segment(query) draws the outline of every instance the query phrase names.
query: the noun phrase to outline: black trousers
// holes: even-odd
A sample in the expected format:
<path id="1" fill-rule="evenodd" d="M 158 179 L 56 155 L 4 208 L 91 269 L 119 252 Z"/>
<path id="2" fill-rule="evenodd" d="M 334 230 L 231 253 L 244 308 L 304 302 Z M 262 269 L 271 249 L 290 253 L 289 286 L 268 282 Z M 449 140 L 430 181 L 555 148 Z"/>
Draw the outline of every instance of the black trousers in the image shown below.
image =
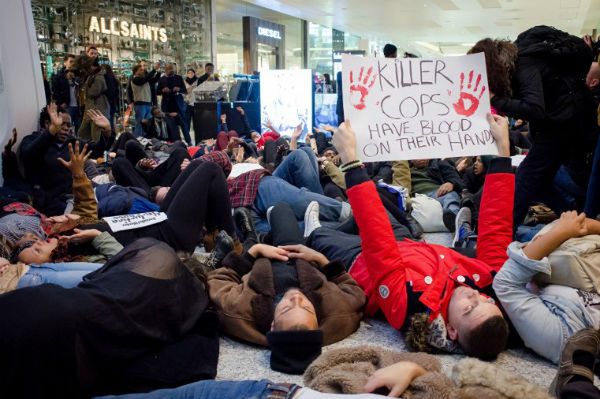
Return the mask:
<path id="1" fill-rule="evenodd" d="M 270 214 L 270 219 L 271 235 L 273 246 L 304 244 L 303 232 L 299 228 L 297 220 L 293 210 L 287 203 L 279 203 L 275 205 Z"/>
<path id="2" fill-rule="evenodd" d="M 600 390 L 594 386 L 593 382 L 589 381 L 574 381 L 566 384 L 562 390 L 560 394 L 560 399 L 596 399 L 600 398 Z"/>
<path id="3" fill-rule="evenodd" d="M 164 222 L 142 228 L 111 233 L 121 244 L 125 246 L 139 238 L 146 237 L 152 237 L 167 243 L 176 250 L 192 252 L 201 240 L 204 228 L 209 231 L 216 229 L 225 231 L 233 238 L 235 233 L 226 179 L 222 170 L 216 163 L 196 161 L 192 163 L 180 174 L 172 185 L 161 206 L 161 211 L 166 213 L 168 219 Z M 111 231 L 105 223 L 100 225 L 88 225 L 87 228 L 95 228 L 105 231 Z"/>
<path id="4" fill-rule="evenodd" d="M 171 154 L 168 159 L 155 168 L 149 171 L 138 171 L 129 159 L 129 155 L 125 158 L 117 158 L 113 163 L 113 175 L 117 184 L 126 187 L 137 187 L 143 189 L 149 194 L 153 186 L 170 187 L 181 172 L 180 166 L 184 159 L 190 159 L 189 153 L 184 148 L 176 148 Z"/>
<path id="5" fill-rule="evenodd" d="M 527 213 L 529 206 L 536 201 L 540 201 L 544 198 L 550 196 L 553 189 L 553 180 L 565 157 L 568 153 L 571 146 L 564 137 L 569 135 L 566 130 L 562 135 L 554 134 L 545 136 L 541 134 L 536 137 L 535 143 L 517 170 L 515 192 L 514 215 L 514 223 L 515 229 L 522 223 Z"/>

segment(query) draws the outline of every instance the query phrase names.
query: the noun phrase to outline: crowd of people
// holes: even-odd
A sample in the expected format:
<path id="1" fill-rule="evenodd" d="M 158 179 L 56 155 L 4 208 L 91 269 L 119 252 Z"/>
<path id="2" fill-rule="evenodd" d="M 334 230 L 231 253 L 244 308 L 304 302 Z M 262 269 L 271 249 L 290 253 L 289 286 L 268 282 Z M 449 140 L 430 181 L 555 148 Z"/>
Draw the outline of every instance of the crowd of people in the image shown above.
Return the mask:
<path id="1" fill-rule="evenodd" d="M 599 398 L 600 392 L 593 384 L 595 363 L 600 353 L 600 192 L 600 72 L 597 43 L 540 25 L 521 34 L 515 42 L 483 38 L 468 53 L 485 53 L 492 107 L 487 117 L 499 155 L 362 164 L 356 152 L 356 134 L 350 120 L 311 133 L 301 142 L 301 123 L 290 137 L 281 136 L 267 120 L 264 134 L 251 128 L 243 108 L 238 107 L 244 131 L 230 131 L 224 114 L 216 138 L 193 145 L 190 135 L 195 86 L 215 77 L 213 64 L 206 64 L 204 76 L 189 68 L 184 79 L 173 66 L 135 64 L 126 95 L 136 118 L 133 129 L 116 134 L 113 77 L 109 68 L 99 64 L 93 46 L 83 55 L 65 57 L 64 67 L 52 80 L 52 101 L 39 115 L 39 130 L 23 137 L 18 148 L 16 130 L 2 153 L 4 185 L 0 190 L 0 372 L 6 397 L 227 398 L 335 398 L 343 394 L 385 394 L 427 398 L 451 397 L 544 398 L 550 394 L 565 398 Z M 286 374 L 304 374 L 306 388 L 280 381 L 216 381 L 220 333 L 243 342 L 270 348 L 270 368 Z M 538 387 L 489 363 L 507 348 L 524 346 L 559 366 L 553 387 Z M 397 353 L 391 348 L 340 349 L 322 353 L 322 347 L 345 339 L 357 330 L 364 317 L 383 317 L 416 353 Z M 454 235 L 451 248 L 425 242 L 427 217 Z M 434 353 L 459 353 L 473 358 L 458 363 L 452 376 L 444 375 Z M 419 218 L 414 212 L 419 193 L 438 202 L 442 212 Z M 112 216 L 144 217 L 142 225 L 119 225 Z M 388 44 L 384 56 L 396 59 L 397 47 Z M 510 156 L 526 155 L 517 168 Z"/>

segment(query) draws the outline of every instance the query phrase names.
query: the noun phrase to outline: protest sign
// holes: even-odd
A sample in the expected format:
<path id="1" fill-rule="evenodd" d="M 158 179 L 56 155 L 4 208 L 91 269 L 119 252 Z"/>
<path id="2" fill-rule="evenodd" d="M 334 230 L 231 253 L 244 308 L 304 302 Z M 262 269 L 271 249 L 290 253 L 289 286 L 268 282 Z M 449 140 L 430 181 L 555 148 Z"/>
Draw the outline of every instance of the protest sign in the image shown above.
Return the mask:
<path id="1" fill-rule="evenodd" d="M 490 110 L 489 90 L 484 54 L 479 54 L 433 59 L 408 58 L 404 59 L 390 59 L 342 55 L 344 112 L 357 134 L 357 156 L 365 162 L 441 158 L 482 155 L 498 155 L 497 148 L 485 116 Z"/>
<path id="2" fill-rule="evenodd" d="M 121 215 L 103 218 L 109 225 L 112 231 L 115 232 L 126 230 L 131 230 L 156 224 L 167 220 L 167 215 L 163 212 L 147 212 L 135 214 Z"/>

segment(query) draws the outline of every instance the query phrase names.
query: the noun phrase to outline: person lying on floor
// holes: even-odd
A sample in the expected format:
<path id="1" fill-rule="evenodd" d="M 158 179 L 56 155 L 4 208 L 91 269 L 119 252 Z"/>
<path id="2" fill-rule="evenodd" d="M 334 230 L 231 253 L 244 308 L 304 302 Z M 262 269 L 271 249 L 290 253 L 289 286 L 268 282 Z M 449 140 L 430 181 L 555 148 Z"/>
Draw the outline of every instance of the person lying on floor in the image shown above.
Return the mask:
<path id="1" fill-rule="evenodd" d="M 248 210 L 237 210 L 236 220 L 241 221 L 239 228 L 244 231 L 246 252 L 242 257 L 232 251 L 221 263 L 222 267 L 208 274 L 208 283 L 210 296 L 218 311 L 222 329 L 226 334 L 245 341 L 271 348 L 271 368 L 285 373 L 300 374 L 321 352 L 321 347 L 344 339 L 359 327 L 365 300 L 363 291 L 350 276 L 340 262 L 330 261 L 323 255 L 304 246 L 303 232 L 299 229 L 294 212 L 288 204 L 280 203 L 269 210 L 272 245 L 259 244 Z M 309 208 L 319 205 L 315 202 L 309 204 Z"/>
<path id="2" fill-rule="evenodd" d="M 268 209 L 280 202 L 286 202 L 292 207 L 297 221 L 301 224 L 304 218 L 306 208 L 310 202 L 315 201 L 320 204 L 320 215 L 324 221 L 337 222 L 345 221 L 351 214 L 351 209 L 348 203 L 343 203 L 325 196 L 319 182 L 316 158 L 310 149 L 299 149 L 290 153 L 272 175 L 265 168 L 255 168 L 232 178 L 227 178 L 227 185 L 232 208 L 248 207 L 253 209 L 257 229 L 262 232 L 267 232 L 269 228 L 266 216 Z M 186 171 L 190 166 L 207 161 L 215 162 L 224 170 L 225 176 L 229 176 L 232 170 L 232 163 L 226 151 L 215 151 L 203 156 L 199 159 L 190 162 L 184 161 L 181 166 Z M 169 188 L 163 188 L 166 192 Z"/>
<path id="3" fill-rule="evenodd" d="M 75 199 L 73 214 L 50 218 L 51 223 L 36 214 L 32 213 L 33 209 L 27 208 L 22 204 L 18 207 L 14 204 L 10 204 L 8 209 L 21 210 L 21 213 L 16 212 L 2 218 L 11 218 L 16 226 L 31 225 L 28 229 L 12 229 L 9 224 L 2 227 L 15 241 L 11 248 L 10 263 L 40 264 L 55 262 L 82 262 L 103 263 L 122 249 L 122 245 L 108 233 L 95 230 L 78 230 L 77 226 L 97 220 L 97 205 L 95 200 L 91 182 L 83 172 L 84 165 L 89 155 L 86 144 L 80 153 L 79 148 L 79 143 L 75 142 L 75 150 L 72 145 L 68 143 L 69 161 L 59 158 L 60 163 L 71 173 L 73 182 L 72 186 Z M 59 233 L 64 233 L 69 231 L 75 232 L 69 236 L 58 236 Z"/>
<path id="4" fill-rule="evenodd" d="M 580 330 L 591 327 L 596 329 L 600 327 L 600 296 L 596 287 L 598 279 L 598 253 L 600 246 L 600 221 L 587 218 L 584 212 L 578 215 L 576 211 L 562 213 L 559 220 L 543 230 L 529 243 L 512 242 L 507 250 L 509 258 L 494 279 L 493 287 L 504 309 L 527 347 L 553 362 L 558 363 L 562 349 L 567 339 Z"/>
<path id="5" fill-rule="evenodd" d="M 0 295 L 0 371 L 3 383 L 3 396 L 9 398 L 79 398 L 112 393 L 145 392 L 156 389 L 181 385 L 202 379 L 215 377 L 219 349 L 218 318 L 209 308 L 209 300 L 201 270 L 188 259 L 185 264 L 167 244 L 146 237 L 129 245 L 98 270 L 87 275 L 77 287 L 66 289 L 53 284 L 45 284 Z"/>
<path id="6" fill-rule="evenodd" d="M 490 129 L 497 143 L 500 156 L 492 161 L 485 184 L 480 213 L 480 229 L 476 259 L 471 259 L 445 247 L 407 240 L 397 241 L 375 187 L 356 158 L 356 135 L 348 122 L 342 124 L 334 136 L 334 144 L 345 166 L 348 194 L 360 236 L 346 234 L 320 226 L 318 220 L 310 222 L 308 245 L 328 257 L 342 259 L 345 265 L 350 266 L 349 273 L 364 290 L 368 300 L 365 314 L 372 315 L 381 310 L 392 327 L 408 329 L 407 340 L 415 350 L 427 350 L 462 351 L 468 355 L 492 360 L 505 348 L 509 330 L 502 313 L 491 297 L 492 278 L 506 260 L 506 249 L 512 239 L 512 200 L 514 192 L 514 176 L 511 172 L 507 120 L 498 116 L 488 115 Z"/>
<path id="7" fill-rule="evenodd" d="M 7 259 L 0 257 L 0 294 L 23 288 L 37 286 L 43 284 L 55 284 L 65 288 L 71 288 L 76 286 L 82 281 L 84 276 L 100 268 L 102 265 L 97 263 L 81 262 L 45 263 L 28 265 L 20 262 L 13 264 Z"/>
<path id="8" fill-rule="evenodd" d="M 417 399 L 438 399 L 442 398 L 457 399 L 475 398 L 496 399 L 550 399 L 551 395 L 543 388 L 528 381 L 523 377 L 506 371 L 496 365 L 465 357 L 452 367 L 452 373 L 443 373 L 440 361 L 434 356 L 422 353 L 400 353 L 373 346 L 361 346 L 359 347 L 332 349 L 323 354 L 311 364 L 304 374 L 303 387 L 291 384 L 277 384 L 266 380 L 258 381 L 201 381 L 173 389 L 165 389 L 148 393 L 101 397 L 104 399 L 115 398 L 122 399 L 202 399 L 207 398 L 236 399 L 240 398 L 267 399 L 279 398 L 294 399 L 363 399 L 393 397 L 401 397 Z"/>

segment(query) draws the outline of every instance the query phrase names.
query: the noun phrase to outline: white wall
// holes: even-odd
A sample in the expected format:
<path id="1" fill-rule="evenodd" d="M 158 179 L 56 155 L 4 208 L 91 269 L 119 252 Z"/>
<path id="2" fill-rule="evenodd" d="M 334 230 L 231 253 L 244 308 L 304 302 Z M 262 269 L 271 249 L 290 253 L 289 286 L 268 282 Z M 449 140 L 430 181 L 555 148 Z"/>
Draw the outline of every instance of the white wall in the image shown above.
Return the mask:
<path id="1" fill-rule="evenodd" d="M 29 134 L 36 129 L 40 110 L 45 104 L 45 98 L 36 35 L 34 26 L 30 0 L 11 0 L 2 2 L 2 12 L 0 12 L 0 71 L 2 83 L 0 89 L 0 149 L 4 147 L 11 134 L 12 128 L 16 127 L 20 138 Z M 2 183 L 2 178 L 0 174 L 0 186 Z"/>

